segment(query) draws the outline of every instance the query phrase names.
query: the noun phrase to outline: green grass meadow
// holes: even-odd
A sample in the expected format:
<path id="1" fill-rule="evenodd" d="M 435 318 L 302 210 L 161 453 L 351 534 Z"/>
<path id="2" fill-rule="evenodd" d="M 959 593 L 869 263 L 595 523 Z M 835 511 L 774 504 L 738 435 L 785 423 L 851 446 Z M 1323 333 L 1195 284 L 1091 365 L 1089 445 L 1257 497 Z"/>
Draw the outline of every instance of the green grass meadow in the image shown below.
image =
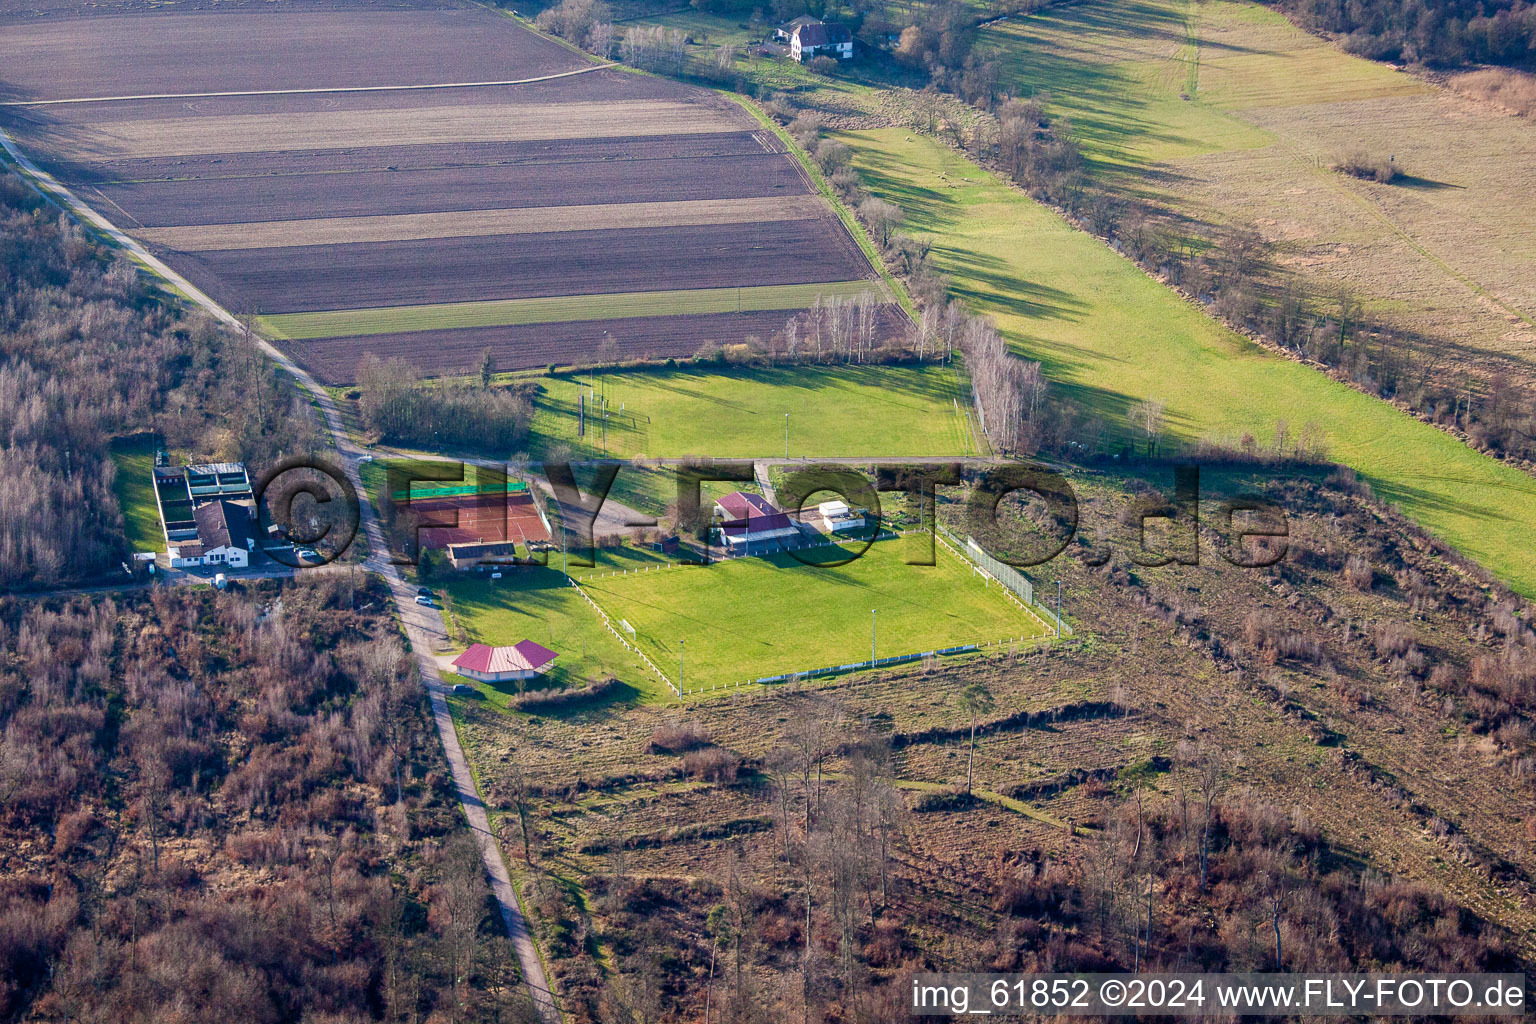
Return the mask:
<path id="1" fill-rule="evenodd" d="M 1081 3 L 1053 6 L 1033 15 L 1002 20 L 984 28 L 977 43 L 997 56 L 1002 84 L 1017 96 L 1049 95 L 1048 111 L 1071 121 L 1073 136 L 1100 169 L 1146 171 L 1202 154 L 1262 148 L 1275 142 L 1273 135 L 1233 115 L 1236 111 L 1266 105 L 1292 105 L 1406 94 L 1424 88 L 1412 78 L 1383 65 L 1347 55 L 1329 43 L 1292 27 L 1281 13 L 1252 4 L 1202 0 L 1091 0 Z"/>
<path id="2" fill-rule="evenodd" d="M 783 457 L 785 453 L 785 417 L 788 413 L 788 448 L 790 455 L 894 457 L 978 454 L 967 417 L 968 394 L 954 369 L 936 366 L 875 366 L 835 365 L 764 369 L 656 370 L 540 378 L 543 391 L 537 400 L 530 450 L 542 455 L 561 445 L 580 455 L 675 457 L 698 454 L 719 458 Z M 603 395 L 609 412 L 605 444 L 602 423 L 589 418 L 585 439 L 576 437 L 578 394 Z"/>
<path id="3" fill-rule="evenodd" d="M 1330 458 L 1354 468 L 1385 499 L 1527 595 L 1536 594 L 1536 480 L 1308 367 L 1277 357 L 1226 329 L 1127 261 L 1007 184 L 932 140 L 900 130 L 839 133 L 855 151 L 855 165 L 873 192 L 906 210 L 906 230 L 933 237 L 933 258 L 972 310 L 993 317 L 1019 355 L 1041 361 L 1055 388 L 1099 413 L 1110 425 L 1124 425 L 1130 404 L 1147 397 L 1164 401 L 1169 435 L 1187 443 L 1203 437 L 1232 442 L 1248 431 L 1263 443 L 1283 419 L 1293 434 L 1309 421 L 1321 428 Z"/>
<path id="4" fill-rule="evenodd" d="M 154 461 L 154 442 L 150 434 L 114 440 L 110 452 L 116 470 L 114 490 L 124 518 L 126 545 L 130 552 L 163 552 L 165 543 L 152 481 Z"/>
<path id="5" fill-rule="evenodd" d="M 742 558 L 709 565 L 617 576 L 590 575 L 582 585 L 617 624 L 623 618 L 635 628 L 638 643 L 662 670 L 676 679 L 682 652 L 684 690 L 855 662 L 869 659 L 872 619 L 878 628 L 877 653 L 882 658 L 963 644 L 1042 635 L 1042 626 L 1004 596 L 998 584 L 986 582 L 960 557 L 939 548 L 936 566 L 907 565 L 905 540 L 874 543 L 864 555 L 842 566 L 808 566 L 788 555 Z"/>

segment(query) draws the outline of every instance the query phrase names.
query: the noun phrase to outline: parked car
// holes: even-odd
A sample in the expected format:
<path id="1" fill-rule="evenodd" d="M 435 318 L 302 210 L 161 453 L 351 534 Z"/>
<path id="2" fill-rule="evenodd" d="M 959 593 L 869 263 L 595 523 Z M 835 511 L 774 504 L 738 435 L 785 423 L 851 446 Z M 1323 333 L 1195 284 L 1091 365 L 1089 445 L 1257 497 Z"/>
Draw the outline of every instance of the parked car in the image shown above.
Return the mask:
<path id="1" fill-rule="evenodd" d="M 456 695 L 471 696 L 480 696 L 479 691 L 475 688 L 463 683 L 453 685 L 451 692 Z"/>
<path id="2" fill-rule="evenodd" d="M 318 552 L 310 548 L 301 549 L 296 552 L 298 558 L 304 561 L 320 562 L 322 558 Z"/>
<path id="3" fill-rule="evenodd" d="M 491 573 L 489 578 L 493 580 L 500 579 L 502 578 L 503 574 L 501 571 L 496 571 Z"/>
<path id="4" fill-rule="evenodd" d="M 434 602 L 432 597 L 427 595 L 418 595 L 415 599 L 416 604 L 429 607 L 434 607 Z"/>
<path id="5" fill-rule="evenodd" d="M 430 598 L 435 596 L 434 592 L 431 588 L 424 586 L 418 588 L 418 596 L 424 596 Z"/>
<path id="6" fill-rule="evenodd" d="M 364 464 L 374 462 L 375 456 L 371 454 L 364 454 L 359 456 L 357 460 L 358 464 Z"/>

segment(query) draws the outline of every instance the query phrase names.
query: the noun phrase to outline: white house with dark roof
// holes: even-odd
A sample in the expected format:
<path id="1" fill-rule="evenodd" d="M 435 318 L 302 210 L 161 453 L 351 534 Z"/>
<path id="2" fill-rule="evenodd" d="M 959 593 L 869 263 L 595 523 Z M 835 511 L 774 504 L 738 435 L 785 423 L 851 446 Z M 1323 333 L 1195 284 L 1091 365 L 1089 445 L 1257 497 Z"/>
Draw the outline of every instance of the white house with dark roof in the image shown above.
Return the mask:
<path id="1" fill-rule="evenodd" d="M 238 569 L 248 567 L 251 552 L 254 547 L 249 506 L 221 499 L 198 505 L 193 513 L 195 536 L 184 540 L 168 541 L 168 553 L 174 567 L 209 566 Z"/>
<path id="2" fill-rule="evenodd" d="M 254 545 L 252 522 L 254 503 L 251 483 L 245 467 L 238 462 L 194 465 L 153 467 L 152 478 L 169 560 L 172 567 L 216 566 L 222 568 L 247 568 Z"/>
<path id="3" fill-rule="evenodd" d="M 828 56 L 840 60 L 851 60 L 853 55 L 853 41 L 850 31 L 844 25 L 813 21 L 796 25 L 789 39 L 790 55 L 794 60 L 804 63 L 817 56 Z"/>

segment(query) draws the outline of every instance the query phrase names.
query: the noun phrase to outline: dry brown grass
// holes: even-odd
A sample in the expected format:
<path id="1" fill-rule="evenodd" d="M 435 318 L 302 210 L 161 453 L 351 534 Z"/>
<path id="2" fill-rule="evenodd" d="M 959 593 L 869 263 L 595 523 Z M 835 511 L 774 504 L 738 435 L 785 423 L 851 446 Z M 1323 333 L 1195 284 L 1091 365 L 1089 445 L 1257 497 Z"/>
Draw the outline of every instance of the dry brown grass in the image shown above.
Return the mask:
<path id="1" fill-rule="evenodd" d="M 651 228 L 731 224 L 770 219 L 778 221 L 816 218 L 826 215 L 825 202 L 815 195 L 695 201 L 643 202 L 318 219 L 146 229 L 138 232 L 141 239 L 183 252 L 322 245 L 549 232 Z"/>
<path id="2" fill-rule="evenodd" d="M 1488 102 L 1519 116 L 1528 117 L 1536 115 L 1536 75 L 1506 68 L 1487 68 L 1452 76 L 1448 81 L 1453 89 L 1472 98 Z"/>

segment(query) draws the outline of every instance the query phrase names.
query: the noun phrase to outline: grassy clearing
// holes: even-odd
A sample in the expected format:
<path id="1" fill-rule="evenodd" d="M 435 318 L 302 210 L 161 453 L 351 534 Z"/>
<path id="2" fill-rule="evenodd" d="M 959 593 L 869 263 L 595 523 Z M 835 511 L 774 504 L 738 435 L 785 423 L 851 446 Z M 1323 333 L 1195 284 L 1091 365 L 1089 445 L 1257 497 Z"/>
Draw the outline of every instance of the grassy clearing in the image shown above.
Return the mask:
<path id="1" fill-rule="evenodd" d="M 502 647 L 528 638 L 557 652 L 559 657 L 548 677 L 556 685 L 578 687 L 612 674 L 629 686 L 631 699 L 646 702 L 672 699 L 662 683 L 639 667 L 638 660 L 607 631 L 598 615 L 557 568 L 522 568 L 507 571 L 501 581 L 478 575 L 457 575 L 433 583 L 448 594 L 455 620 L 472 641 Z M 479 689 L 490 701 L 504 708 L 517 692 L 514 684 L 489 684 L 460 679 Z"/>
<path id="2" fill-rule="evenodd" d="M 968 397 L 953 369 L 935 366 L 867 366 L 841 365 L 767 369 L 667 370 L 599 374 L 592 378 L 564 376 L 542 379 L 543 389 L 537 401 L 531 449 L 542 455 L 564 445 L 580 456 L 667 457 L 701 454 L 716 457 L 784 457 L 786 413 L 789 417 L 788 443 L 790 455 L 896 457 L 976 454 L 962 413 Z M 605 443 L 601 424 L 589 419 L 586 439 L 576 438 L 577 398 L 593 389 L 605 396 L 609 411 Z"/>
<path id="3" fill-rule="evenodd" d="M 1126 195 L 1154 201 L 1180 222 L 1254 227 L 1278 248 L 1280 259 L 1323 296 L 1347 287 L 1370 311 L 1411 332 L 1442 341 L 1456 372 L 1485 379 L 1508 364 L 1517 376 L 1530 366 L 1536 338 L 1536 252 L 1526 243 L 1536 229 L 1536 213 L 1526 198 L 1536 186 L 1536 146 L 1524 124 L 1402 71 L 1346 54 L 1332 43 L 1301 31 L 1270 7 L 1224 0 L 1087 0 L 989 26 L 978 45 L 997 47 L 1005 85 L 1022 94 L 1049 94 L 1048 110 L 1066 118 L 1106 185 Z M 1329 168 L 1356 149 L 1382 160 L 1393 154 L 1405 177 L 1390 185 L 1346 179 Z"/>
<path id="4" fill-rule="evenodd" d="M 1069 118 L 1087 156 L 1105 165 L 1143 169 L 1203 154 L 1263 148 L 1276 141 L 1273 135 L 1231 114 L 1252 106 L 1303 104 L 1423 92 L 1417 81 L 1377 64 L 1348 56 L 1324 41 L 1295 29 L 1278 13 L 1252 5 L 1211 0 L 1100 0 L 1050 8 L 1034 16 L 1003 21 L 984 29 L 978 45 L 996 48 L 1003 80 L 1019 95 L 1049 94 L 1051 113 Z"/>
<path id="5" fill-rule="evenodd" d="M 257 318 L 266 332 L 279 339 L 294 340 L 454 328 L 501 326 L 544 323 L 804 308 L 813 305 L 817 297 L 854 296 L 879 290 L 875 282 L 866 280 L 823 283 L 580 295 L 281 314 Z"/>
<path id="6" fill-rule="evenodd" d="M 110 454 L 116 469 L 114 490 L 124 518 L 126 543 L 130 552 L 164 551 L 164 537 L 151 478 L 154 464 L 154 445 L 152 436 L 147 434 L 113 441 Z"/>
<path id="7" fill-rule="evenodd" d="M 1536 559 L 1528 542 L 1536 523 L 1536 480 L 1473 451 L 1453 438 L 1299 364 L 1274 357 L 1213 321 L 1094 239 L 1068 226 L 1050 211 L 937 143 L 898 129 L 840 134 L 855 149 L 857 166 L 875 194 L 899 204 L 907 213 L 907 229 L 934 236 L 934 258 L 972 309 L 994 317 L 1018 353 L 1041 361 L 1055 385 L 1114 425 L 1123 424 L 1130 404 L 1147 396 L 1164 401 L 1171 436 L 1189 442 L 1203 436 L 1231 441 L 1248 431 L 1265 443 L 1283 420 L 1293 432 L 1312 421 L 1323 431 L 1330 457 L 1358 470 L 1384 498 L 1527 594 L 1536 594 Z"/>
<path id="8" fill-rule="evenodd" d="M 705 567 L 688 567 L 624 576 L 593 577 L 582 585 L 616 622 L 625 618 L 636 630 L 638 643 L 664 672 L 677 674 L 680 650 L 685 654 L 684 689 L 853 662 L 870 657 L 872 609 L 878 612 L 877 652 L 881 658 L 967 643 L 1039 635 L 1041 626 L 1004 597 L 997 585 L 985 583 L 960 558 L 940 549 L 936 566 L 910 566 L 903 561 L 904 544 L 890 541 L 876 543 L 860 558 L 838 567 L 807 566 L 787 555 L 738 559 Z"/>

